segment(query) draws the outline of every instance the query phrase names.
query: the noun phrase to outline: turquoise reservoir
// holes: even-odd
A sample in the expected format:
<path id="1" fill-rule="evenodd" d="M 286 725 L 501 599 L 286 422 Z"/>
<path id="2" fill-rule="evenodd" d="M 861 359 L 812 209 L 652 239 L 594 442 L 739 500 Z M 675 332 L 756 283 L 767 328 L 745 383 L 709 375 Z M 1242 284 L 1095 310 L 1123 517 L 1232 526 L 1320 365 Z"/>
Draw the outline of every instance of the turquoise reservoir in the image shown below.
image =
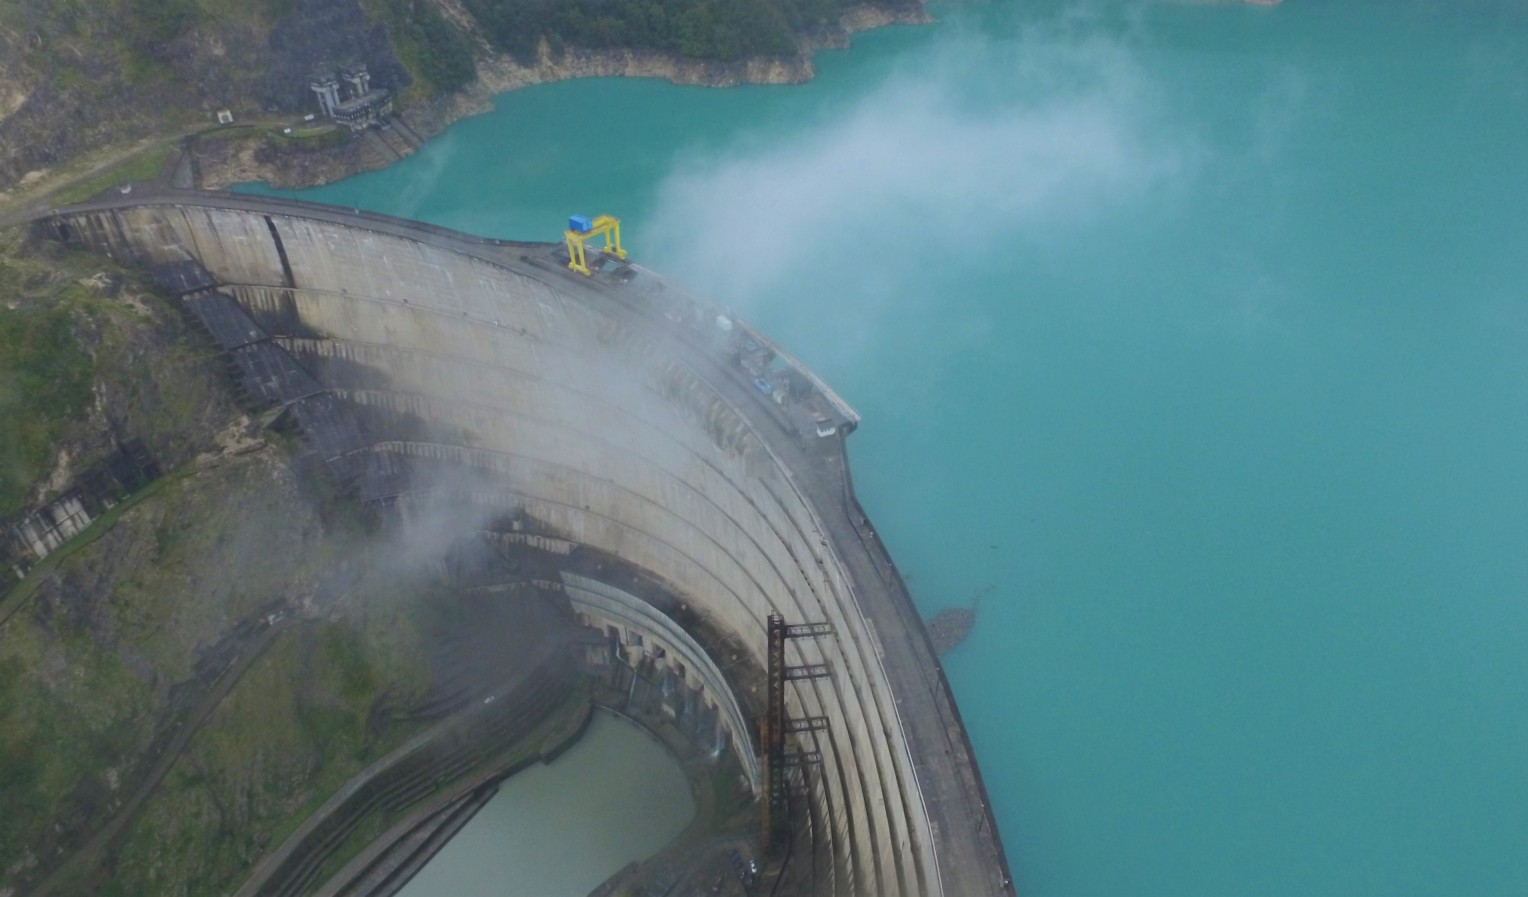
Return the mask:
<path id="1" fill-rule="evenodd" d="M 817 80 L 802 86 L 710 90 L 631 80 L 570 81 L 500 96 L 494 113 L 462 122 L 403 164 L 300 195 L 506 237 L 557 240 L 569 214 L 618 214 L 634 257 L 731 303 L 808 361 L 864 414 L 851 444 L 858 488 L 925 610 L 978 602 L 976 629 L 946 660 L 1024 897 L 1521 896 L 1528 893 L 1528 225 L 1528 13 L 1520 3 L 1292 0 L 1276 5 L 1035 2 L 935 8 L 938 25 L 862 34 L 851 51 L 819 55 Z"/>

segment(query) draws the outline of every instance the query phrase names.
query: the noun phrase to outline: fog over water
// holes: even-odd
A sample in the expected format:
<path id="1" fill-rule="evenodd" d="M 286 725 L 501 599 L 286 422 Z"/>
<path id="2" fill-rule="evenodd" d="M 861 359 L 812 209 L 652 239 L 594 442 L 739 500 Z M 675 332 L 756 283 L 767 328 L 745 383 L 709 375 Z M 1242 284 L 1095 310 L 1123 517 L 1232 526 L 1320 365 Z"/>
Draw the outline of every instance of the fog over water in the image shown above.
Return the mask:
<path id="1" fill-rule="evenodd" d="M 819 79 L 805 86 L 714 90 L 608 79 L 556 84 L 501 96 L 496 113 L 462 122 L 407 163 L 301 195 L 513 238 L 558 239 L 567 214 L 620 214 L 635 258 L 734 305 L 820 371 L 866 418 L 850 442 L 858 489 L 925 609 L 979 601 L 975 631 L 945 662 L 988 784 L 1022 895 L 1152 897 L 1528 894 L 1528 383 L 1528 10 L 1521 3 L 1288 0 L 1273 9 L 1224 4 L 1036 2 L 933 8 L 939 24 L 862 34 L 851 51 L 818 56 Z"/>

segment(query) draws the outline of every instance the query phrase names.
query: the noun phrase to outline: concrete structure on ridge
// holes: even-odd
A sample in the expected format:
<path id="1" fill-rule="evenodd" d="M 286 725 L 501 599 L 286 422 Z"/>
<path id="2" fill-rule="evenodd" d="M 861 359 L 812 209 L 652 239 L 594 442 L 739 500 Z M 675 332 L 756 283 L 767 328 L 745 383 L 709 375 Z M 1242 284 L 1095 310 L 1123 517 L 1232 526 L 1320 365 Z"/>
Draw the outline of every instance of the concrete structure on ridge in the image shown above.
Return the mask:
<path id="1" fill-rule="evenodd" d="M 337 470 L 350 471 L 362 499 L 395 508 L 447 489 L 454 502 L 514 515 L 515 529 L 502 535 L 566 554 L 588 552 L 601 561 L 547 586 L 567 595 L 581 622 L 607 633 L 621 662 L 639 666 L 704 718 L 717 749 L 735 751 L 760 814 L 777 893 L 877 897 L 994 897 L 1013 894 L 1009 871 L 972 750 L 935 652 L 895 566 L 853 491 L 844 443 L 859 416 L 815 374 L 746 322 L 629 261 L 593 255 L 588 277 L 568 270 L 564 245 L 497 241 L 385 216 L 262 197 L 187 192 L 114 198 L 44 214 L 32 226 L 43 233 L 155 271 L 205 271 L 176 291 L 186 298 L 220 296 L 223 317 L 256 323 L 225 328 L 250 365 L 249 387 L 294 414 L 312 450 Z M 367 97 L 365 72 L 346 71 L 345 82 Z M 327 82 L 314 81 L 322 105 L 338 110 Z"/>
<path id="2" fill-rule="evenodd" d="M 373 89 L 370 85 L 370 76 L 366 64 L 352 64 L 337 70 L 329 70 L 315 73 L 310 80 L 310 88 L 316 95 L 323 115 L 353 130 L 359 130 L 383 120 L 393 111 L 391 92 L 383 89 Z M 341 82 L 349 89 L 342 92 Z"/>

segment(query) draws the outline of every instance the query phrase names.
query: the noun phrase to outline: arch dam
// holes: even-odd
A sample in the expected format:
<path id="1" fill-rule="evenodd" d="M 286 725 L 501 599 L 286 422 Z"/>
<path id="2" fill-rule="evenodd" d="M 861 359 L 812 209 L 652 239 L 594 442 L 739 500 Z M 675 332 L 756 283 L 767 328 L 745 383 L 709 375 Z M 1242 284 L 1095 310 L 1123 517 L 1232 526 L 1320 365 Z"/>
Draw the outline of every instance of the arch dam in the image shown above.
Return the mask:
<path id="1" fill-rule="evenodd" d="M 221 193 L 168 192 L 112 198 L 34 215 L 33 229 L 148 269 L 186 303 L 204 301 L 199 313 L 225 351 L 242 354 L 245 388 L 294 411 L 317 455 L 362 477 L 366 500 L 402 503 L 415 491 L 446 489 L 477 503 L 510 507 L 531 525 L 516 537 L 546 546 L 586 546 L 661 585 L 667 601 L 597 576 L 568 575 L 562 585 L 581 621 L 608 632 L 614 649 L 658 663 L 710 708 L 718 744 L 730 746 L 760 807 L 765 840 L 811 852 L 812 874 L 786 889 L 822 895 L 961 897 L 1014 894 L 1011 877 L 971 745 L 927 632 L 891 559 L 854 494 L 843 441 L 859 418 L 824 382 L 748 324 L 635 265 L 609 263 L 591 279 L 567 271 L 560 245 L 486 239 L 406 220 L 301 202 Z M 717 635 L 761 672 L 751 686 L 722 671 Z"/>

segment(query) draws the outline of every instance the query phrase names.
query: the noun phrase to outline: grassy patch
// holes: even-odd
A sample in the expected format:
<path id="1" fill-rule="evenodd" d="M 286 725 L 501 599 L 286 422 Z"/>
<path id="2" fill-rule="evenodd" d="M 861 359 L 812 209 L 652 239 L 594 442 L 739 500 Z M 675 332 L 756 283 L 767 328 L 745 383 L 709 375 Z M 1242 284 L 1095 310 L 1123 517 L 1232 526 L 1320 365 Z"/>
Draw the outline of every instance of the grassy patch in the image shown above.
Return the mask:
<path id="1" fill-rule="evenodd" d="M 6 812 L 0 815 L 0 869 L 9 866 L 30 851 L 42 850 L 56 838 L 47 823 L 61 821 L 67 830 L 97 816 L 112 792 L 114 777 L 124 769 L 124 760 L 138 755 L 152 735 L 152 692 L 115 654 L 99 650 L 91 638 L 78 633 L 56 640 L 27 620 L 16 618 L 4 627 L 0 660 L 0 772 L 0 792 L 5 795 Z"/>
<path id="2" fill-rule="evenodd" d="M 206 142 L 247 140 L 264 138 L 269 132 L 264 128 L 246 124 L 241 125 L 238 124 L 207 129 L 196 136 L 196 140 Z"/>
<path id="3" fill-rule="evenodd" d="M 206 341 L 192 338 L 174 309 L 151 292 L 141 276 L 126 273 L 103 258 L 49 244 L 29 245 L 14 231 L 0 237 L 0 422 L 0 517 L 21 511 L 39 479 L 51 473 L 61 451 L 68 450 L 73 468 L 79 470 L 109 450 L 113 439 L 143 438 L 157 456 L 166 451 L 178 458 L 230 415 L 233 401 L 224 396 L 213 353 Z"/>
<path id="4" fill-rule="evenodd" d="M 193 740 L 163 788 L 151 798 L 129 835 L 112 878 L 128 886 L 124 893 L 191 894 L 230 892 L 261 854 L 277 845 L 351 777 L 421 729 L 420 723 L 395 724 L 378 731 L 367 730 L 368 711 L 380 688 L 397 687 L 418 673 L 404 666 L 392 666 L 392 648 L 375 641 L 375 630 L 353 621 L 313 623 L 286 635 L 256 664 Z"/>
<path id="5" fill-rule="evenodd" d="M 464 0 L 464 5 L 477 18 L 495 44 L 525 62 L 533 58 L 540 40 L 545 38 L 554 49 L 565 46 L 651 49 L 696 59 L 735 60 L 754 55 L 790 55 L 796 52 L 795 32 L 834 21 L 844 5 L 840 0 L 738 0 L 722 3 L 705 0 L 644 0 L 612 4 L 601 0 Z"/>
<path id="6" fill-rule="evenodd" d="M 153 180 L 176 149 L 174 143 L 166 143 L 145 150 L 119 165 L 70 185 L 54 196 L 53 203 L 60 205 L 84 201 L 103 191 L 129 183 Z"/>
<path id="7" fill-rule="evenodd" d="M 327 149 L 344 144 L 349 137 L 349 132 L 333 124 L 295 128 L 291 134 L 285 134 L 275 129 L 271 133 L 288 147 L 302 151 L 309 152 Z"/>
<path id="8" fill-rule="evenodd" d="M 459 90 L 475 80 L 476 69 L 471 42 L 442 16 L 430 0 L 362 0 L 363 7 L 371 18 L 387 25 L 397 55 L 417 84 L 409 89 L 430 97 Z"/>
<path id="9" fill-rule="evenodd" d="M 343 137 L 343 133 L 337 125 L 327 123 L 298 126 L 292 128 L 292 133 L 281 135 L 292 141 L 311 140 L 331 135 L 338 134 Z"/>
<path id="10" fill-rule="evenodd" d="M 58 445 L 71 433 L 91 398 L 92 364 L 76 337 L 76 320 L 66 304 L 38 302 L 11 308 L 0 307 L 0 419 L 6 422 L 0 429 L 0 514 L 13 513 L 21 508 L 33 483 L 51 470 Z M 0 283 L 5 285 L 5 261 L 0 258 Z M 15 296 L 0 296 L 0 302 Z"/>
<path id="11" fill-rule="evenodd" d="M 133 769 L 153 732 L 166 724 L 166 687 L 192 678 L 196 655 L 239 620 L 250 619 L 273 601 L 320 594 L 336 604 L 331 617 L 284 633 L 252 666 L 194 737 L 101 868 L 68 867 L 55 894 L 96 894 L 111 881 L 124 894 L 184 895 L 222 893 L 294 817 L 421 727 L 417 722 L 372 719 L 372 706 L 384 694 L 407 703 L 429 680 L 416 609 L 429 584 L 396 574 L 378 558 L 387 548 L 362 535 L 323 526 L 275 455 L 271 451 L 224 461 L 211 469 L 162 479 L 56 553 L 9 603 L 9 621 L 0 625 L 0 767 L 8 814 L 0 827 L 0 869 L 37 845 L 47 846 L 49 830 L 90 831 L 99 817 L 84 814 L 93 805 L 71 791 L 87 779 L 98 797 L 108 771 Z M 111 648 L 97 642 L 101 631 L 113 633 Z M 158 688 L 143 685 L 150 669 Z"/>

